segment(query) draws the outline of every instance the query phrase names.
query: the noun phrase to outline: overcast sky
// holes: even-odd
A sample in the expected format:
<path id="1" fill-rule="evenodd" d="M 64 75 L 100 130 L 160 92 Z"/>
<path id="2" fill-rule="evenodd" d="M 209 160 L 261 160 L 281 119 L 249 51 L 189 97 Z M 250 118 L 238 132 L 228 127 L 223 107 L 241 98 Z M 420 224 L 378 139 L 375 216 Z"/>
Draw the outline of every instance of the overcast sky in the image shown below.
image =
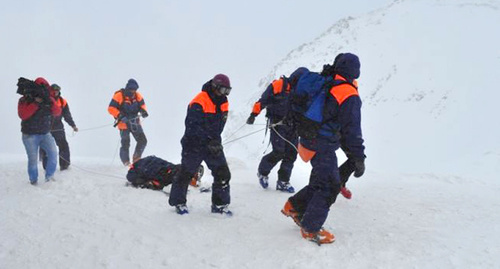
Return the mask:
<path id="1" fill-rule="evenodd" d="M 238 101 L 238 91 L 256 91 L 258 81 L 270 72 L 273 67 L 293 49 L 312 40 L 341 18 L 360 15 L 389 4 L 392 0 L 361 0 L 343 1 L 319 0 L 297 1 L 229 1 L 196 1 L 192 0 L 172 1 L 159 0 L 151 1 L 59 1 L 11 1 L 0 8 L 0 31 L 2 38 L 0 46 L 0 59 L 2 59 L 0 87 L 7 97 L 0 99 L 0 110 L 8 133 L 2 134 L 1 151 L 22 147 L 16 107 L 19 96 L 15 94 L 17 77 L 24 76 L 30 78 L 44 76 L 52 83 L 56 82 L 63 87 L 63 96 L 68 97 L 76 120 L 81 125 L 94 126 L 102 123 L 102 117 L 107 117 L 106 107 L 114 91 L 124 86 L 128 78 L 136 78 L 147 101 L 157 112 L 149 115 L 178 113 L 180 119 L 174 121 L 181 129 L 187 103 L 200 88 L 201 84 L 217 73 L 226 73 L 231 78 L 234 90 L 231 97 Z M 159 113 L 159 105 L 152 101 L 163 100 L 163 105 L 169 109 Z M 16 139 L 14 145 L 4 142 Z"/>

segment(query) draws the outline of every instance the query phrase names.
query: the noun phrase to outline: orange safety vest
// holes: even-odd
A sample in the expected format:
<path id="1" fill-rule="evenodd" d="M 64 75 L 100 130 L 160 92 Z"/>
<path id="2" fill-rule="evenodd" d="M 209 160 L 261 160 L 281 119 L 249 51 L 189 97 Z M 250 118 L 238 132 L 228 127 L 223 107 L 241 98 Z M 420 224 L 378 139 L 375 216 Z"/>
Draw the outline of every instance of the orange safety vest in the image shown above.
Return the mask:
<path id="1" fill-rule="evenodd" d="M 122 90 L 119 90 L 114 93 L 113 99 L 112 97 L 112 102 L 115 101 L 117 105 L 117 106 L 110 105 L 108 108 L 108 112 L 116 119 L 120 114 L 120 109 L 121 105 L 125 102 L 130 103 L 134 100 L 133 99 L 128 97 L 123 94 Z M 135 100 L 140 103 L 143 102 L 140 106 L 140 108 L 146 111 L 147 111 L 145 103 L 143 101 L 143 97 L 141 93 L 137 92 L 135 94 Z M 120 123 L 117 125 L 120 130 L 126 130 L 128 125 L 122 122 L 118 122 Z"/>
<path id="2" fill-rule="evenodd" d="M 203 91 L 196 95 L 193 99 L 189 104 L 189 108 L 190 107 L 194 104 L 199 104 L 202 108 L 203 112 L 209 114 L 214 114 L 217 112 L 216 105 L 211 99 L 208 94 L 207 92 Z M 220 105 L 220 108 L 221 112 L 228 112 L 229 109 L 229 105 L 228 100 Z"/>

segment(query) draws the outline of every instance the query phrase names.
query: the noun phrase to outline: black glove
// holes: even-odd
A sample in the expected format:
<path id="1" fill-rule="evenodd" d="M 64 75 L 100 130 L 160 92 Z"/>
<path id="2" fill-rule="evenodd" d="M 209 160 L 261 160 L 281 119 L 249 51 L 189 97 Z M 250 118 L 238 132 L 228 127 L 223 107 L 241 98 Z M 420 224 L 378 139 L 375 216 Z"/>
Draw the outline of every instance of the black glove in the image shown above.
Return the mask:
<path id="1" fill-rule="evenodd" d="M 142 117 L 143 118 L 147 118 L 149 116 L 147 112 L 148 111 L 142 110 L 141 109 L 140 113 Z"/>
<path id="2" fill-rule="evenodd" d="M 215 140 L 211 140 L 208 144 L 208 149 L 211 154 L 215 156 L 217 156 L 221 154 L 223 150 L 223 147 L 219 141 Z"/>
<path id="3" fill-rule="evenodd" d="M 256 115 L 252 113 L 247 120 L 246 123 L 250 125 L 254 124 L 254 123 L 256 116 Z"/>
<path id="4" fill-rule="evenodd" d="M 355 168 L 354 173 L 354 177 L 358 178 L 362 176 L 364 174 L 365 170 L 365 168 L 364 159 L 358 159 L 354 161 Z"/>

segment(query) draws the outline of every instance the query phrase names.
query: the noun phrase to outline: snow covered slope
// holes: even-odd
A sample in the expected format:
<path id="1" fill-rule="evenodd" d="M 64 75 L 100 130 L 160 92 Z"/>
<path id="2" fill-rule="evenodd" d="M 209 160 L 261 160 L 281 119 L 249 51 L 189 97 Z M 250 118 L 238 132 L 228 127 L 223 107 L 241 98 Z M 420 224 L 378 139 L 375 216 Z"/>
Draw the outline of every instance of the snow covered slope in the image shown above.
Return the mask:
<path id="1" fill-rule="evenodd" d="M 479 177 L 496 177 L 500 171 L 498 164 L 500 160 L 500 125 L 497 117 L 500 113 L 498 86 L 500 82 L 500 36 L 497 29 L 500 24 L 500 1 L 433 0 L 413 1 L 396 1 L 389 6 L 358 18 L 346 18 L 336 23 L 316 39 L 293 50 L 259 83 L 259 88 L 264 89 L 269 82 L 282 75 L 288 75 L 300 65 L 319 72 L 324 64 L 331 63 L 339 52 L 352 52 L 360 56 L 361 62 L 360 92 L 363 102 L 363 128 L 367 150 L 367 169 L 380 171 L 419 172 L 436 172 L 446 174 L 467 174 Z M 257 100 L 261 91 L 253 93 L 246 105 L 245 117 L 249 114 L 251 104 Z"/>
<path id="2" fill-rule="evenodd" d="M 348 183 L 353 192 L 352 201 L 339 197 L 324 226 L 336 234 L 337 241 L 331 245 L 319 247 L 302 239 L 298 227 L 279 212 L 289 195 L 260 188 L 255 177 L 257 163 L 266 147 L 261 136 L 255 135 L 227 144 L 225 148 L 232 174 L 231 186 L 233 218 L 225 218 L 209 213 L 210 195 L 191 188 L 188 196 L 189 216 L 178 216 L 168 205 L 165 193 L 124 187 L 126 168 L 108 159 L 84 159 L 74 156 L 71 170 L 56 173 L 57 181 L 33 187 L 28 183 L 25 156 L 0 155 L 0 268 L 335 268 L 500 268 L 500 214 L 500 182 L 495 180 L 500 153 L 498 120 L 497 91 L 500 57 L 499 37 L 495 29 L 500 23 L 500 4 L 496 1 L 422 1 L 400 1 L 360 18 L 348 18 L 337 23 L 315 40 L 291 52 L 260 84 L 261 89 L 272 79 L 303 65 L 318 71 L 324 63 L 330 63 L 338 52 L 350 51 L 358 54 L 362 61 L 361 94 L 364 102 L 363 119 L 368 159 L 367 172 L 361 179 L 353 179 Z M 260 93 L 256 92 L 245 99 L 245 110 L 231 112 L 226 139 L 240 127 Z M 299 189 L 307 183 L 310 166 L 297 163 L 291 182 Z M 177 149 L 162 150 L 152 147 L 155 153 L 174 162 L 169 156 L 179 156 Z M 242 126 L 231 140 L 264 126 Z M 208 172 L 201 182 L 208 185 L 212 180 Z M 276 175 L 274 170 L 270 178 L 272 187 L 275 183 Z"/>
<path id="3" fill-rule="evenodd" d="M 26 175 L 24 158 L 7 157 L 11 160 L 0 158 L 0 177 L 3 183 L 0 192 L 0 268 L 12 269 L 29 268 L 335 268 L 499 268 L 500 232 L 498 228 L 500 204 L 497 194 L 500 190 L 500 184 L 457 177 L 440 177 L 431 174 L 415 175 L 366 173 L 366 178 L 352 180 L 350 186 L 354 192 L 353 200 L 339 199 L 333 207 L 325 226 L 336 234 L 337 240 L 334 244 L 319 247 L 302 239 L 298 226 L 279 212 L 289 195 L 272 190 L 263 191 L 255 179 L 254 170 L 235 159 L 229 159 L 233 177 L 231 186 L 233 218 L 225 218 L 210 213 L 210 195 L 191 188 L 187 199 L 192 212 L 186 216 L 179 216 L 167 204 L 168 197 L 162 192 L 124 187 L 126 169 L 105 161 L 76 159 L 71 170 L 56 174 L 57 182 L 43 183 L 36 187 L 29 185 Z M 309 170 L 300 168 L 294 171 L 293 184 L 301 188 L 306 182 Z M 212 182 L 208 175 L 201 180 L 204 185 Z"/>

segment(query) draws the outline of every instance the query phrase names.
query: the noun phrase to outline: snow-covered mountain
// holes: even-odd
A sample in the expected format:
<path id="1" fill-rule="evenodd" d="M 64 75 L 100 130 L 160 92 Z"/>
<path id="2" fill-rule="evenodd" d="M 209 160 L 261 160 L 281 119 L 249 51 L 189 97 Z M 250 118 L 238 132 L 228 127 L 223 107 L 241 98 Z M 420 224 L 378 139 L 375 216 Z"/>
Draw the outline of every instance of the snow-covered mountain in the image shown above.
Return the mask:
<path id="1" fill-rule="evenodd" d="M 279 212 L 289 195 L 260 188 L 255 175 L 258 162 L 267 145 L 259 135 L 241 137 L 264 127 L 242 125 L 260 94 L 258 90 L 237 101 L 245 106 L 232 105 L 224 142 L 242 138 L 224 146 L 232 174 L 231 191 L 233 218 L 227 218 L 209 213 L 210 195 L 191 187 L 188 196 L 189 215 L 179 216 L 168 206 L 166 193 L 124 187 L 126 170 L 113 159 L 84 158 L 77 154 L 73 155 L 71 169 L 56 173 L 56 181 L 32 186 L 27 181 L 25 155 L 0 154 L 0 268 L 348 268 L 500 268 L 499 198 L 500 184 L 495 178 L 500 157 L 499 134 L 497 99 L 500 69 L 500 38 L 495 28 L 500 24 L 500 5 L 498 1 L 431 0 L 409 1 L 399 1 L 361 17 L 344 19 L 336 23 L 318 38 L 290 52 L 258 85 L 262 90 L 271 80 L 300 66 L 319 71 L 323 64 L 332 62 L 337 53 L 348 51 L 358 54 L 362 62 L 360 90 L 363 101 L 363 125 L 368 157 L 366 174 L 361 178 L 348 181 L 354 195 L 351 201 L 339 196 L 324 226 L 336 234 L 335 244 L 319 247 L 302 239 L 298 226 Z M 177 163 L 179 159 L 179 150 L 160 138 L 174 140 L 164 131 L 183 133 L 172 128 L 182 124 L 182 117 L 155 125 L 155 112 L 144 122 L 152 140 L 147 152 Z M 110 127 L 106 132 L 99 130 L 80 134 L 70 141 L 74 153 L 83 147 L 97 147 L 93 143 L 99 138 L 116 152 L 117 131 Z M 291 182 L 298 189 L 308 183 L 310 165 L 297 162 Z M 185 102 L 178 100 L 179 107 L 150 106 L 160 115 L 178 115 L 185 112 Z M 109 95 L 94 91 L 100 102 L 92 107 L 106 107 Z M 165 96 L 165 92 L 149 92 L 151 104 Z M 75 98 L 71 104 L 78 108 L 90 104 L 86 100 Z M 81 123 L 95 124 L 96 117 L 87 116 Z M 208 171 L 201 183 L 207 185 L 213 181 Z M 276 175 L 275 170 L 270 176 L 271 187 L 275 185 Z M 261 124 L 265 121 L 261 115 L 256 123 Z"/>
<path id="2" fill-rule="evenodd" d="M 311 42 L 302 45 L 288 54 L 258 85 L 263 90 L 269 82 L 282 75 L 288 75 L 300 65 L 319 72 L 324 64 L 331 63 L 339 52 L 351 52 L 359 55 L 361 62 L 360 92 L 363 102 L 363 128 L 367 151 L 367 168 L 380 171 L 417 172 L 433 172 L 494 177 L 499 173 L 500 153 L 500 125 L 496 117 L 500 112 L 500 93 L 497 89 L 500 82 L 500 37 L 497 29 L 500 24 L 500 1 L 430 0 L 418 1 L 402 0 L 358 18 L 351 17 L 340 20 Z M 250 105 L 259 98 L 261 90 L 251 96 L 246 104 L 248 113 Z"/>

